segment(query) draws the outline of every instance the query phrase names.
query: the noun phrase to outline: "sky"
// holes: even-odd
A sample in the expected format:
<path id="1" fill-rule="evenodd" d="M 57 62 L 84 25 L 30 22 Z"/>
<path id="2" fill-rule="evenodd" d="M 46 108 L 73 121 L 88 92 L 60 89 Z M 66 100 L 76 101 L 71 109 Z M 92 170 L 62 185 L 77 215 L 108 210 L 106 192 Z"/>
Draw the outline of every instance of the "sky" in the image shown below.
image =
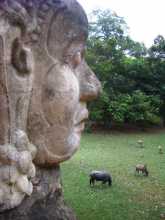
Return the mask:
<path id="1" fill-rule="evenodd" d="M 159 35 L 163 35 L 165 38 L 165 0 L 96 0 L 77 0 L 83 7 L 87 14 L 90 14 L 91 11 L 95 9 L 109 9 L 117 13 L 118 16 L 123 17 L 129 28 L 129 34 L 134 41 L 142 42 L 148 47 L 150 47 L 153 43 L 154 39 Z"/>

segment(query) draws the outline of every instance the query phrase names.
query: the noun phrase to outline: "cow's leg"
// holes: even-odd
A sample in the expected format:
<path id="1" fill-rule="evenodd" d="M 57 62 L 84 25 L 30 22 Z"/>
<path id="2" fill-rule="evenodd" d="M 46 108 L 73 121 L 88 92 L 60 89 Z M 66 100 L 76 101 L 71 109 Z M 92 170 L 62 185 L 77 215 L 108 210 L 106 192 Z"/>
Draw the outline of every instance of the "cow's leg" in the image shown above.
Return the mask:
<path id="1" fill-rule="evenodd" d="M 92 184 L 94 187 L 95 180 L 92 178 L 90 178 L 90 186 Z"/>

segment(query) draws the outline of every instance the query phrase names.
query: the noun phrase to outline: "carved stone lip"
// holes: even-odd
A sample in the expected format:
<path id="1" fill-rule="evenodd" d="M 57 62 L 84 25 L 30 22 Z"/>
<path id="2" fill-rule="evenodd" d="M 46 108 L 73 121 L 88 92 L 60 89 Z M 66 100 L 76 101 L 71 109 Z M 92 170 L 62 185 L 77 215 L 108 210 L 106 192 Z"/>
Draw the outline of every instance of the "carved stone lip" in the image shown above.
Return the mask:
<path id="1" fill-rule="evenodd" d="M 83 120 L 82 122 L 81 122 L 75 127 L 75 131 L 80 134 L 81 134 L 81 131 L 82 133 L 85 127 L 85 124 Z"/>
<path id="2" fill-rule="evenodd" d="M 81 115 L 79 117 L 74 124 L 75 127 L 81 126 L 83 124 L 87 121 L 89 114 L 89 113 L 87 109 L 82 109 L 84 110 L 80 111 L 79 115 Z"/>

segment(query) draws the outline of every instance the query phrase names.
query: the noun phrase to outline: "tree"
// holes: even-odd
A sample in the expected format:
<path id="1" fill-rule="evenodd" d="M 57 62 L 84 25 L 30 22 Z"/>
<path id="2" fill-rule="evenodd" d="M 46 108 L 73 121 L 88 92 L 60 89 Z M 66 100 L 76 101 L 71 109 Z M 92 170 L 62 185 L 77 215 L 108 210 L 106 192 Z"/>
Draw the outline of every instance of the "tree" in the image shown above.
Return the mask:
<path id="1" fill-rule="evenodd" d="M 103 92 L 100 99 L 89 105 L 91 111 L 91 115 L 90 119 L 109 128 L 114 123 L 123 123 L 138 124 L 141 126 L 148 124 L 161 124 L 161 117 L 165 117 L 165 101 L 161 100 L 165 98 L 165 77 L 163 73 L 165 68 L 165 65 L 162 56 L 164 48 L 164 39 L 160 37 L 156 39 L 154 45 L 149 49 L 149 54 L 144 44 L 133 41 L 127 33 L 128 28 L 123 18 L 114 13 L 109 10 L 104 11 L 98 10 L 94 12 L 94 18 L 90 25 L 90 32 L 87 47 L 86 59 L 102 83 L 103 87 Z"/>
<path id="2" fill-rule="evenodd" d="M 150 56 L 154 58 L 163 59 L 165 59 L 165 40 L 163 36 L 161 35 L 159 35 L 154 39 L 154 43 L 151 47 L 149 51 Z"/>
<path id="3" fill-rule="evenodd" d="M 113 101 L 112 100 L 109 106 L 109 111 L 112 112 L 113 120 L 114 121 L 122 123 L 137 124 L 141 125 L 156 124 L 160 123 L 159 110 L 160 103 L 160 99 L 159 96 L 148 96 L 142 92 L 138 90 L 132 93 L 132 95 L 126 94 L 122 94 L 118 95 Z"/>
<path id="4" fill-rule="evenodd" d="M 104 39 L 104 40 L 107 39 L 111 38 L 120 39 L 127 30 L 128 29 L 126 24 L 123 18 L 118 16 L 118 15 L 110 10 L 94 10 L 92 14 L 92 22 L 90 22 L 90 36 L 95 36 L 93 37 Z"/>

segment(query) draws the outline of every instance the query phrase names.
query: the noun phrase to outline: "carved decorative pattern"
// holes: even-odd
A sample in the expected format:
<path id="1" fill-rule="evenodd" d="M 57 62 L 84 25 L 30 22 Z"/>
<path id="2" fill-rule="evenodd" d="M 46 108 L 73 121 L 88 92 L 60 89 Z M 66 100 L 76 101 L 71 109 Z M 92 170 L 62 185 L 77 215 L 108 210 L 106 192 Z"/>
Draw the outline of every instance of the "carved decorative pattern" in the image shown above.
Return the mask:
<path id="1" fill-rule="evenodd" d="M 66 6 L 63 1 L 59 0 L 28 0 L 30 1 L 24 0 L 2 0 L 4 1 L 0 1 L 0 12 L 4 13 L 6 17 L 10 20 L 10 23 L 21 27 L 22 35 L 23 38 L 29 36 L 30 36 L 31 40 L 32 41 L 36 42 L 41 34 L 41 26 L 45 24 L 46 17 L 48 17 L 49 11 L 53 11 L 53 13 L 62 9 L 66 8 Z"/>
<path id="2" fill-rule="evenodd" d="M 7 90 L 6 85 L 6 74 L 4 58 L 4 41 L 1 35 L 0 38 L 0 120 L 1 124 L 0 129 L 0 144 L 3 144 L 8 143 L 9 139 L 9 121 L 8 98 Z"/>

